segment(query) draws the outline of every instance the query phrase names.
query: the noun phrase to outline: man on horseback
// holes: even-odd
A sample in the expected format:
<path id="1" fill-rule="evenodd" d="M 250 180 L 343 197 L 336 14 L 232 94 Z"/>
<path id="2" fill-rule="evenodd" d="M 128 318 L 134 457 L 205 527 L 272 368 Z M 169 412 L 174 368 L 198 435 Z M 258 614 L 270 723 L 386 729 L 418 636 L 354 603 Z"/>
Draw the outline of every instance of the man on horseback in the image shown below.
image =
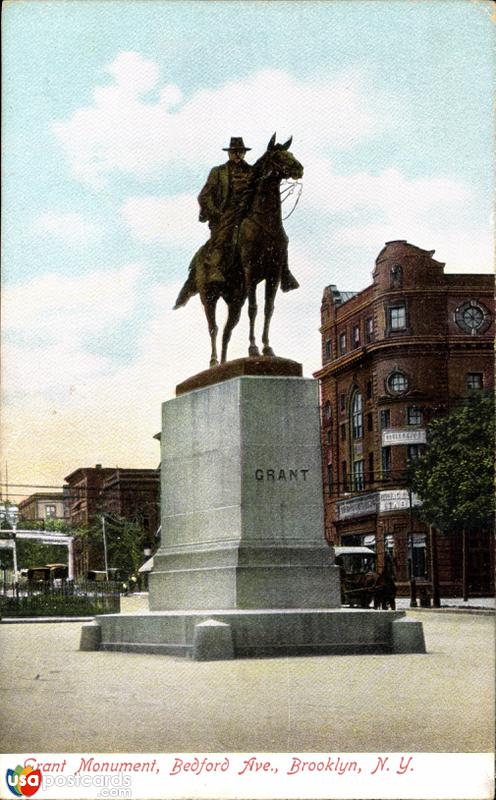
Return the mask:
<path id="1" fill-rule="evenodd" d="M 218 364 L 216 340 L 218 329 L 215 318 L 216 304 L 221 297 L 227 305 L 228 313 L 222 337 L 221 364 L 227 360 L 227 349 L 233 329 L 239 321 L 242 308 L 247 300 L 250 326 L 248 356 L 260 356 L 255 335 L 255 323 L 257 312 L 256 293 L 258 284 L 265 283 L 264 324 L 262 335 L 262 356 L 275 357 L 269 342 L 269 330 L 276 294 L 279 288 L 286 292 L 299 286 L 288 267 L 288 238 L 285 234 L 281 212 L 281 182 L 285 180 L 298 182 L 303 174 L 303 166 L 289 150 L 292 136 L 284 143 L 277 143 L 275 132 L 269 142 L 265 153 L 251 167 L 243 160 L 248 150 L 241 137 L 232 137 L 229 147 L 223 148 L 230 155 L 227 163 L 213 168 L 198 198 L 200 209 L 200 220 L 209 224 L 211 236 L 195 253 L 190 264 L 188 276 L 177 297 L 174 310 L 184 306 L 193 295 L 199 294 L 206 315 L 211 343 L 210 367 Z"/>
<path id="2" fill-rule="evenodd" d="M 229 273 L 233 265 L 240 223 L 248 210 L 251 194 L 250 182 L 252 167 L 244 161 L 247 151 L 252 149 L 245 146 L 242 137 L 231 137 L 230 146 L 222 149 L 228 153 L 228 162 L 213 168 L 210 172 L 205 185 L 198 196 L 200 208 L 199 220 L 203 222 L 207 221 L 211 231 L 206 262 L 209 282 L 222 282 Z M 297 288 L 299 284 L 289 270 L 286 263 L 281 276 L 281 289 L 285 292 Z"/>
<path id="3" fill-rule="evenodd" d="M 210 282 L 221 282 L 228 273 L 233 261 L 239 225 L 246 207 L 252 167 L 244 161 L 247 151 L 252 149 L 245 147 L 242 137 L 231 137 L 230 146 L 222 149 L 228 152 L 228 162 L 213 168 L 210 172 L 205 185 L 198 196 L 200 208 L 199 222 L 208 222 L 211 233 L 208 245 L 208 254 L 207 258 L 208 278 Z"/>

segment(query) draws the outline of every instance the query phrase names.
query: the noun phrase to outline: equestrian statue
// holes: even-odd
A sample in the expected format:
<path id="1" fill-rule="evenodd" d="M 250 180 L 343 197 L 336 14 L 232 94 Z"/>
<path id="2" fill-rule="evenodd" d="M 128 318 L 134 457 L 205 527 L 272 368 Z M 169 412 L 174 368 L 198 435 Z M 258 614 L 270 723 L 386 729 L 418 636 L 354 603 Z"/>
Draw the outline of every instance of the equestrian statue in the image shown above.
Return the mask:
<path id="1" fill-rule="evenodd" d="M 210 367 L 218 365 L 216 310 L 217 301 L 222 297 L 227 304 L 228 314 L 222 337 L 221 363 L 225 362 L 232 331 L 239 321 L 243 305 L 248 298 L 249 332 L 249 356 L 260 356 L 255 337 L 255 323 L 257 312 L 256 290 L 259 283 L 265 280 L 265 303 L 262 339 L 264 356 L 275 356 L 269 342 L 269 328 L 278 287 L 284 292 L 298 288 L 299 284 L 288 269 L 288 239 L 283 228 L 281 208 L 281 181 L 286 180 L 299 181 L 303 174 L 303 167 L 289 151 L 292 138 L 283 144 L 276 143 L 276 133 L 268 143 L 266 152 L 251 166 L 244 160 L 247 150 L 241 137 L 232 137 L 229 147 L 222 149 L 228 152 L 228 162 L 211 170 L 206 183 L 198 197 L 201 222 L 208 222 L 211 237 L 195 254 L 190 264 L 188 277 L 178 296 L 174 308 L 183 307 L 193 295 L 199 293 L 206 315 L 211 343 Z"/>

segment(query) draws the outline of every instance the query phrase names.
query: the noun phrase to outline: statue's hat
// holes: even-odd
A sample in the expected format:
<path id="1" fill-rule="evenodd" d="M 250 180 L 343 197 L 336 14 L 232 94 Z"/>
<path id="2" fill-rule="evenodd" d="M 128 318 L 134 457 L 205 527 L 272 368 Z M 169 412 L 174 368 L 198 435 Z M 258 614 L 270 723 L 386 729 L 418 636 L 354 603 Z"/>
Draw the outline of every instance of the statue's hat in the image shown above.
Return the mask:
<path id="1" fill-rule="evenodd" d="M 251 150 L 251 148 L 245 146 L 242 137 L 231 137 L 230 143 L 229 147 L 221 148 L 225 151 L 237 151 L 235 150 L 246 151 Z"/>

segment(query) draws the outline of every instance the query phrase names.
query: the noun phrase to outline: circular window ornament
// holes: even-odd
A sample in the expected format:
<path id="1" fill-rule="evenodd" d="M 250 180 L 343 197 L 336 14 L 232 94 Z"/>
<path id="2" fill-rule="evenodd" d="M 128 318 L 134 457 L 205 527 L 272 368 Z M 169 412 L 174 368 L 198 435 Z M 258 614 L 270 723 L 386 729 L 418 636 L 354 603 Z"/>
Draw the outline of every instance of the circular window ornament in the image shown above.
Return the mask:
<path id="1" fill-rule="evenodd" d="M 408 379 L 406 375 L 399 370 L 395 370 L 388 376 L 387 381 L 387 388 L 390 393 L 395 394 L 400 394 L 405 392 L 408 388 Z"/>
<path id="2" fill-rule="evenodd" d="M 459 328 L 465 332 L 473 335 L 482 333 L 489 327 L 491 320 L 491 316 L 487 308 L 477 301 L 470 300 L 457 308 L 455 312 L 455 320 Z"/>

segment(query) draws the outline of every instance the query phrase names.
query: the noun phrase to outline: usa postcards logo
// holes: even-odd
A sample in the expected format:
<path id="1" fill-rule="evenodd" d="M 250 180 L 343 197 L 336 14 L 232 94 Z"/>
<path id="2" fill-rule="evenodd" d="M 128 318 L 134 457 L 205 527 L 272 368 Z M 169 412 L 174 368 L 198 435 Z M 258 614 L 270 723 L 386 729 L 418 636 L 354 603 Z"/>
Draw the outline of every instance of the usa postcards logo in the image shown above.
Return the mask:
<path id="1" fill-rule="evenodd" d="M 33 769 L 26 759 L 24 766 L 18 765 L 13 769 L 8 769 L 6 773 L 6 783 L 11 793 L 16 797 L 32 797 L 42 785 L 42 775 L 40 769 Z"/>

